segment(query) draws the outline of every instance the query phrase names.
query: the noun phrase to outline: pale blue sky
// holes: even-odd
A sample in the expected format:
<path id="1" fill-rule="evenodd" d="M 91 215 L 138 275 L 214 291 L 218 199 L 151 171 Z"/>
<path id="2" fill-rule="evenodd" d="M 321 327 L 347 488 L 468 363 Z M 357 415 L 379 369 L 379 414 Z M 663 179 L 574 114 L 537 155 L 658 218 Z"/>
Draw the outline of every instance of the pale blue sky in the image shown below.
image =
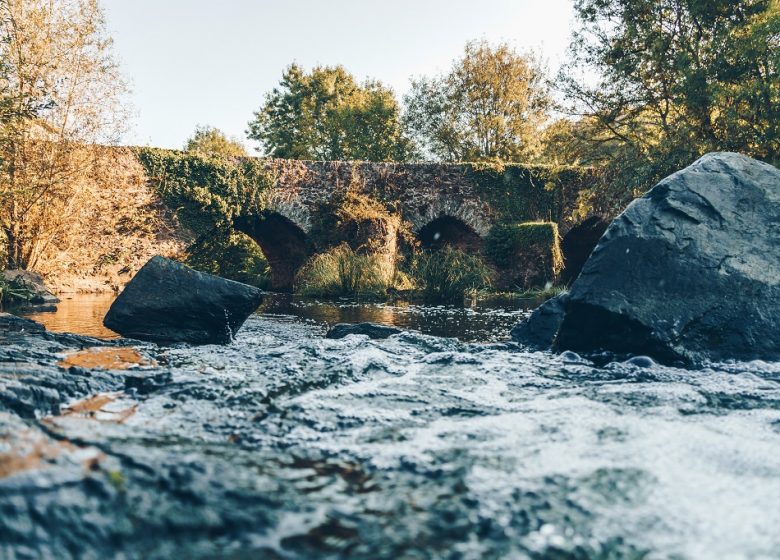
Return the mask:
<path id="1" fill-rule="evenodd" d="M 554 72 L 563 58 L 571 33 L 572 0 L 399 0 L 376 2 L 361 0 L 103 0 L 110 32 L 115 40 L 115 51 L 132 88 L 131 101 L 136 112 L 132 132 L 126 136 L 125 143 L 179 148 L 198 124 L 215 126 L 241 139 L 252 149 L 255 143 L 246 141 L 244 132 L 253 112 L 262 104 L 263 94 L 277 84 L 285 67 L 294 61 L 308 69 L 317 64 L 329 65 L 342 64 L 360 80 L 370 76 L 391 86 L 400 97 L 408 89 L 410 77 L 446 71 L 468 40 L 484 38 L 492 42 L 506 41 L 521 50 L 532 48 L 540 51 Z"/>

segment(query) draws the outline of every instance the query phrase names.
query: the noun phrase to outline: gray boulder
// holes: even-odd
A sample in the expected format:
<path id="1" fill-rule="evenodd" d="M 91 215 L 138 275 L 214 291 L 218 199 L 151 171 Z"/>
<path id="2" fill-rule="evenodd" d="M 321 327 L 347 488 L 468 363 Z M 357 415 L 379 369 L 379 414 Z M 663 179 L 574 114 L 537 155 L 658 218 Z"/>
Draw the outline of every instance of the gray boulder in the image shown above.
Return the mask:
<path id="1" fill-rule="evenodd" d="M 565 304 L 568 299 L 568 293 L 564 293 L 550 299 L 535 309 L 527 320 L 516 325 L 511 331 L 510 335 L 513 340 L 535 350 L 551 349 L 565 314 Z"/>
<path id="2" fill-rule="evenodd" d="M 650 356 L 662 362 L 696 364 L 708 360 L 780 360 L 780 171 L 769 165 L 735 153 L 713 153 L 705 156 L 687 168 L 668 177 L 631 205 L 611 224 L 570 289 L 553 348 L 580 352 L 605 351 Z"/>
<path id="3" fill-rule="evenodd" d="M 2 272 L 2 276 L 10 283 L 16 286 L 24 289 L 30 293 L 29 304 L 40 304 L 51 305 L 59 303 L 61 301 L 50 292 L 46 286 L 42 276 L 34 272 L 26 270 L 13 269 L 9 269 Z"/>
<path id="4" fill-rule="evenodd" d="M 156 255 L 144 265 L 115 300 L 104 319 L 104 325 L 125 337 L 162 343 L 183 342 L 195 344 L 228 343 L 250 314 L 256 310 L 262 299 L 262 292 L 257 288 L 196 271 L 181 264 Z"/>
<path id="5" fill-rule="evenodd" d="M 592 216 L 571 228 L 561 240 L 561 250 L 563 254 L 565 264 L 559 280 L 560 284 L 568 286 L 576 279 L 593 250 L 609 225 L 597 216 Z"/>
<path id="6" fill-rule="evenodd" d="M 8 313 L 0 312 L 0 334 L 13 333 L 28 333 L 39 334 L 45 332 L 46 330 L 44 326 L 32 320 L 19 317 Z"/>
<path id="7" fill-rule="evenodd" d="M 392 335 L 402 333 L 402 329 L 395 327 L 374 323 L 364 322 L 355 324 L 343 323 L 337 324 L 330 328 L 326 334 L 326 338 L 335 339 L 343 338 L 351 334 L 365 335 L 372 339 L 382 339 L 387 338 Z"/>

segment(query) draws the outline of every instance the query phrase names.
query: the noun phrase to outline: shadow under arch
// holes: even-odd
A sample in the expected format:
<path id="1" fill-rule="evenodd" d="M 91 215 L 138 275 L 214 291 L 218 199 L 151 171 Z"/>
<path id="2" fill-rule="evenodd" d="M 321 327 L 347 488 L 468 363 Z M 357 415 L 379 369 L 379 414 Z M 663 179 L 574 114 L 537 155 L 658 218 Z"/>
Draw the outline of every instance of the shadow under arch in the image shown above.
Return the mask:
<path id="1" fill-rule="evenodd" d="M 306 233 L 292 221 L 277 212 L 265 212 L 258 216 L 247 216 L 239 217 L 234 220 L 234 228 L 250 237 L 259 245 L 269 264 L 271 275 L 271 288 L 276 291 L 292 292 L 296 274 L 310 254 L 310 244 Z"/>
<path id="2" fill-rule="evenodd" d="M 478 252 L 482 245 L 482 238 L 473 228 L 460 219 L 451 216 L 443 215 L 433 220 L 418 230 L 417 236 L 423 248 L 427 250 L 437 250 L 445 246 L 451 246 L 469 253 Z"/>
<path id="3" fill-rule="evenodd" d="M 571 285 L 577 278 L 593 250 L 608 227 L 608 223 L 599 216 L 592 216 L 571 228 L 561 240 L 561 248 L 565 265 L 560 277 L 560 283 L 567 286 Z"/>

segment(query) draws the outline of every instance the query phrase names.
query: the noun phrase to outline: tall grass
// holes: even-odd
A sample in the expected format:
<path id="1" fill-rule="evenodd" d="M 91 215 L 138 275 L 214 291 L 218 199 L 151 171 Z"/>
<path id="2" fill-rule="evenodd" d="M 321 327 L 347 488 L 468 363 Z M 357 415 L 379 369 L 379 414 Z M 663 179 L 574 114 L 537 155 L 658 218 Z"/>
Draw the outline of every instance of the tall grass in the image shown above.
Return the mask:
<path id="1" fill-rule="evenodd" d="M 462 302 L 464 297 L 474 294 L 478 291 L 489 288 L 491 284 L 491 271 L 480 257 L 468 254 L 456 248 L 447 246 L 437 251 L 419 253 L 414 258 L 412 266 L 412 275 L 425 300 L 429 302 Z"/>
<path id="2" fill-rule="evenodd" d="M 392 281 L 394 273 L 385 256 L 358 254 L 345 243 L 333 249 L 314 256 L 302 267 L 297 276 L 297 292 L 304 296 L 335 297 L 345 296 L 354 297 L 384 297 Z"/>

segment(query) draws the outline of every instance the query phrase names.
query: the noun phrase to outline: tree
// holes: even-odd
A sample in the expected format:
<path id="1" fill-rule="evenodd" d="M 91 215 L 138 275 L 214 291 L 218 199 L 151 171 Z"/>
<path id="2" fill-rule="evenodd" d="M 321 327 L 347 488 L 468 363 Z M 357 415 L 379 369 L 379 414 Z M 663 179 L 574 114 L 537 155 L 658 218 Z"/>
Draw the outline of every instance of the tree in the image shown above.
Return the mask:
<path id="1" fill-rule="evenodd" d="M 514 161 L 533 159 L 539 154 L 539 129 L 547 119 L 551 101 L 544 74 L 538 61 L 531 55 L 520 55 L 506 44 L 500 44 L 494 47 L 483 41 L 467 43 L 463 55 L 446 75 L 413 81 L 411 91 L 405 98 L 406 108 L 405 125 L 427 155 L 446 161 L 470 161 L 491 160 Z"/>
<path id="2" fill-rule="evenodd" d="M 572 61 L 561 77 L 563 88 L 572 104 L 572 112 L 585 118 L 572 130 L 580 161 L 606 165 L 622 203 L 651 186 L 655 181 L 687 165 L 706 152 L 720 150 L 738 151 L 773 163 L 780 157 L 780 3 L 772 0 L 576 0 L 575 7 L 581 26 L 572 43 Z"/>
<path id="3" fill-rule="evenodd" d="M 401 160 L 406 159 L 409 145 L 401 134 L 400 109 L 392 91 L 377 81 L 367 81 L 360 86 L 342 66 L 330 67 L 315 67 L 308 75 L 299 65 L 293 64 L 285 72 L 279 86 L 266 95 L 265 102 L 249 124 L 248 137 L 260 142 L 265 153 L 274 157 L 296 159 L 329 160 L 357 160 L 380 161 Z"/>
<path id="4" fill-rule="evenodd" d="M 121 94 L 126 91 L 111 52 L 111 40 L 106 36 L 104 19 L 97 0 L 4 0 L 0 5 L 0 120 L 0 227 L 7 264 L 13 268 L 33 268 L 43 252 L 67 231 L 69 215 L 77 209 L 78 199 L 72 195 L 75 182 L 88 171 L 91 161 L 87 146 L 97 142 L 112 143 L 121 132 L 125 115 L 121 105 Z"/>
<path id="5" fill-rule="evenodd" d="M 185 143 L 184 147 L 185 151 L 197 153 L 203 155 L 215 155 L 231 157 L 238 157 L 247 156 L 246 150 L 241 142 L 234 138 L 229 138 L 220 130 L 216 128 L 207 126 L 196 126 L 194 133 Z"/>

